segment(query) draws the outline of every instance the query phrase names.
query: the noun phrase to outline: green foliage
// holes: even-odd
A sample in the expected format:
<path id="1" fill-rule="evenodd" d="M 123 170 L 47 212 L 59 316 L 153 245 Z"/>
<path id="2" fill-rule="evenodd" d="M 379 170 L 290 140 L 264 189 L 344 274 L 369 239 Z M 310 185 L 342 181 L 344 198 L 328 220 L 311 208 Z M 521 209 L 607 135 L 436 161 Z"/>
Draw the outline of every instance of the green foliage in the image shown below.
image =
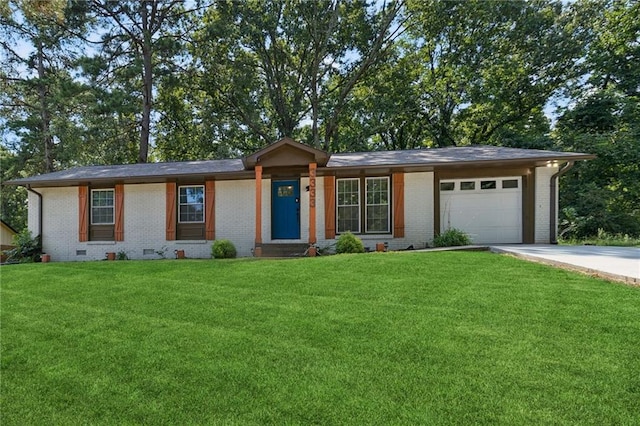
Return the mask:
<path id="1" fill-rule="evenodd" d="M 336 253 L 340 254 L 345 253 L 364 253 L 365 251 L 364 246 L 360 238 L 357 237 L 349 232 L 347 232 L 340 235 L 336 243 Z"/>
<path id="2" fill-rule="evenodd" d="M 611 234 L 628 234 L 632 236 L 640 236 L 640 98 L 624 97 L 614 89 L 603 91 L 596 91 L 563 115 L 559 121 L 555 135 L 557 142 L 563 149 L 596 154 L 597 158 L 587 162 L 579 162 L 568 174 L 561 178 L 560 203 L 563 207 L 560 215 L 561 232 L 565 237 L 582 238 L 596 235 L 599 229 Z"/>
<path id="3" fill-rule="evenodd" d="M 116 260 L 129 260 L 128 254 L 126 251 L 122 250 L 116 253 Z"/>
<path id="4" fill-rule="evenodd" d="M 262 145 L 273 142 L 277 137 L 288 136 L 298 138 L 303 134 L 302 122 L 310 120 L 311 124 L 306 133 L 310 144 L 328 149 L 337 141 L 339 118 L 346 113 L 345 107 L 356 84 L 385 58 L 386 52 L 402 32 L 394 30 L 403 2 L 389 2 L 383 7 L 372 7 L 366 2 L 347 2 L 321 1 L 311 2 L 269 1 L 262 0 L 253 2 L 220 2 L 216 8 L 209 8 L 203 18 L 204 25 L 195 33 L 192 53 L 201 60 L 199 64 L 203 69 L 200 88 L 206 92 L 212 114 L 219 115 L 226 114 L 232 129 L 241 125 L 251 140 L 240 144 L 243 150 L 248 143 Z"/>
<path id="5" fill-rule="evenodd" d="M 410 31 L 412 35 L 407 55 L 415 55 L 418 71 L 418 77 L 413 84 L 419 86 L 420 108 L 416 113 L 429 135 L 428 146 L 440 146 L 499 143 L 494 134 L 507 125 L 526 123 L 532 115 L 539 114 L 549 98 L 566 81 L 576 76 L 576 69 L 565 65 L 582 57 L 584 44 L 572 31 L 572 6 L 561 7 L 559 3 L 513 1 L 485 2 L 463 1 L 424 1 L 410 2 L 408 8 L 412 13 Z"/>
<path id="6" fill-rule="evenodd" d="M 581 240 L 595 236 L 599 233 L 628 235 L 632 238 L 640 236 L 640 91 L 640 67 L 631 65 L 640 61 L 640 46 L 637 41 L 640 33 L 640 3 L 626 0 L 608 2 L 584 2 L 580 4 L 584 14 L 589 16 L 588 23 L 590 46 L 583 67 L 586 78 L 578 83 L 570 92 L 576 101 L 571 107 L 564 110 L 554 133 L 554 138 L 560 149 L 596 154 L 597 158 L 587 162 L 580 162 L 560 180 L 561 233 L 565 238 Z"/>
<path id="7" fill-rule="evenodd" d="M 583 238 L 564 238 L 560 239 L 561 244 L 580 245 L 613 246 L 634 247 L 640 247 L 640 238 L 632 237 L 627 234 L 611 234 L 601 229 L 599 229 L 596 235 Z"/>
<path id="8" fill-rule="evenodd" d="M 471 241 L 468 235 L 464 232 L 455 228 L 451 228 L 440 234 L 434 237 L 433 242 L 433 247 L 440 247 L 461 246 L 470 245 Z"/>
<path id="9" fill-rule="evenodd" d="M 211 252 L 213 258 L 220 259 L 227 259 L 234 258 L 238 255 L 235 247 L 232 242 L 226 239 L 221 239 L 213 241 Z"/>
<path id="10" fill-rule="evenodd" d="M 18 262 L 22 263 L 39 262 L 41 258 L 40 256 L 42 248 L 40 238 L 38 237 L 33 238 L 31 231 L 25 228 L 14 236 L 13 242 L 14 248 L 6 251 L 7 259 L 10 262 Z"/>

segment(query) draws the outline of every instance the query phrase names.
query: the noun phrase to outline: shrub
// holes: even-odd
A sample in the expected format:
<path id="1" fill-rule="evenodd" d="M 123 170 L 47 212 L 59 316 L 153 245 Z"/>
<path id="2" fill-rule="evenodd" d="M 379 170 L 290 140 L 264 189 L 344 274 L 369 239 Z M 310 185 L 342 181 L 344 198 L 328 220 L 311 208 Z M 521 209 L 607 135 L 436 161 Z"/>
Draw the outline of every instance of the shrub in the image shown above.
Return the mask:
<path id="1" fill-rule="evenodd" d="M 222 239 L 214 241 L 211 252 L 213 258 L 222 259 L 230 258 L 234 258 L 238 255 L 235 247 L 232 242 L 226 239 Z"/>
<path id="2" fill-rule="evenodd" d="M 470 245 L 471 241 L 468 235 L 464 232 L 455 228 L 451 228 L 433 238 L 433 247 L 442 247 L 459 246 Z"/>
<path id="3" fill-rule="evenodd" d="M 351 233 L 349 232 L 341 234 L 336 244 L 336 253 L 364 253 L 365 251 L 362 241 Z"/>
<path id="4" fill-rule="evenodd" d="M 11 261 L 24 263 L 29 262 L 40 262 L 41 244 L 39 237 L 33 238 L 31 232 L 26 228 L 14 236 L 13 241 L 14 248 L 6 251 L 7 259 Z"/>

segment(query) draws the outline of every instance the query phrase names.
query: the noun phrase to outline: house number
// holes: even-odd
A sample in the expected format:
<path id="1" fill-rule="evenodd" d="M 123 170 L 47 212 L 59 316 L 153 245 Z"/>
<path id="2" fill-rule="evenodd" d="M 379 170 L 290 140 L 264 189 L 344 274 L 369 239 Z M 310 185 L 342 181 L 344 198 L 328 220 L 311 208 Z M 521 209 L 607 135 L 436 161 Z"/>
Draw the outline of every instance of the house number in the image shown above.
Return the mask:
<path id="1" fill-rule="evenodd" d="M 309 179 L 310 187 L 310 207 L 314 208 L 316 204 L 315 200 L 316 194 L 316 171 L 315 169 L 311 169 L 309 173 L 310 181 Z"/>

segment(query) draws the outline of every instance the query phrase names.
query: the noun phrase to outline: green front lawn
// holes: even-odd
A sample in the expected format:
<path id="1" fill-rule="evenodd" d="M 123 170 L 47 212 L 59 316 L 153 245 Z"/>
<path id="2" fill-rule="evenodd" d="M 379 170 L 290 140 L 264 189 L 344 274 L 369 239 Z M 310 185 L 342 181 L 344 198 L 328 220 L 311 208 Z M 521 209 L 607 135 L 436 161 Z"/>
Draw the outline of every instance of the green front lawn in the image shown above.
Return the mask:
<path id="1" fill-rule="evenodd" d="M 188 260 L 64 263 L 2 266 L 1 270 L 1 425 L 48 424 L 563 424 L 638 424 L 640 413 L 640 289 L 485 252 L 440 252 L 332 256 L 315 259 L 206 261 Z"/>

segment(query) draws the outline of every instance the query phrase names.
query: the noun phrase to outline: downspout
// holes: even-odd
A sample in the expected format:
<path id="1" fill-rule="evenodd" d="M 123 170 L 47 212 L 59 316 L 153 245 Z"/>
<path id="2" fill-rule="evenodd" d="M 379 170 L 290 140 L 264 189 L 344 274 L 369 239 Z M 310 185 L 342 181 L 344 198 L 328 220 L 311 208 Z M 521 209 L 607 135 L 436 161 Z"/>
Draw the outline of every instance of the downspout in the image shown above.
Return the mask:
<path id="1" fill-rule="evenodd" d="M 38 220 L 38 227 L 39 233 L 38 237 L 40 237 L 40 247 L 42 250 L 43 244 L 43 201 L 42 194 L 32 189 L 30 184 L 26 186 L 26 188 L 29 192 L 33 193 L 38 196 L 39 200 L 39 206 L 38 213 L 39 211 Z"/>
<path id="2" fill-rule="evenodd" d="M 569 161 L 557 172 L 551 176 L 550 181 L 550 244 L 558 244 L 557 237 L 557 182 L 558 178 L 564 174 L 572 168 L 574 164 L 574 161 Z"/>

